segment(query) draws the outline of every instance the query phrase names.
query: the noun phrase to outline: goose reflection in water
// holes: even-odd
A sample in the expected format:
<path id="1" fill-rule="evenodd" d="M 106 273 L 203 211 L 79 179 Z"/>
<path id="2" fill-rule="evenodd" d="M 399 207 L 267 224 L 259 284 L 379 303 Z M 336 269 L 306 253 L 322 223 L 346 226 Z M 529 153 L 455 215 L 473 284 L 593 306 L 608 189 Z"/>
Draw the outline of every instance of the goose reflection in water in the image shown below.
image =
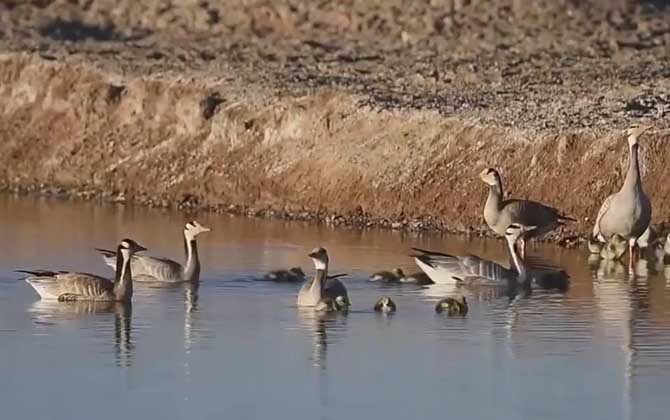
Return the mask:
<path id="1" fill-rule="evenodd" d="M 317 312 L 310 308 L 299 308 L 298 315 L 301 329 L 310 334 L 312 339 L 312 351 L 310 359 L 314 366 L 324 369 L 326 368 L 328 346 L 336 343 L 341 337 L 341 332 L 346 329 L 347 319 L 347 312 Z"/>
<path id="2" fill-rule="evenodd" d="M 43 325 L 65 324 L 78 321 L 89 315 L 98 318 L 108 314 L 114 314 L 114 346 L 116 358 L 116 364 L 121 367 L 128 367 L 132 365 L 134 347 L 131 337 L 132 304 L 127 302 L 82 301 L 63 302 L 40 300 L 33 303 L 29 310 L 33 314 L 33 318 L 36 323 Z"/>
<path id="3" fill-rule="evenodd" d="M 183 336 L 184 356 L 184 374 L 186 378 L 190 378 L 191 372 L 191 358 L 194 344 L 197 344 L 199 338 L 202 337 L 204 331 L 197 326 L 199 315 L 199 293 L 200 281 L 178 283 L 160 282 L 144 282 L 138 283 L 137 289 L 139 293 L 147 293 L 153 295 L 158 291 L 170 294 L 177 293 L 183 290 L 184 312 Z"/>

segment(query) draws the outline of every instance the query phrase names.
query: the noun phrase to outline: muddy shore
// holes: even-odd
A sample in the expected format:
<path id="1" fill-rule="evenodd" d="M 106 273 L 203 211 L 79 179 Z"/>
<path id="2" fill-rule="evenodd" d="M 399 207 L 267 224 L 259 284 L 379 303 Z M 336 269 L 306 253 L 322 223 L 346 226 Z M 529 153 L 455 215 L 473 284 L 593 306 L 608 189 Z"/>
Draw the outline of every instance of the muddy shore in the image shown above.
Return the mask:
<path id="1" fill-rule="evenodd" d="M 579 220 L 552 237 L 567 246 L 588 233 L 602 199 L 619 188 L 627 166 L 627 144 L 622 130 L 634 123 L 653 123 L 655 128 L 642 139 L 641 162 L 645 188 L 654 206 L 654 224 L 670 221 L 670 152 L 670 11 L 642 2 L 419 1 L 317 2 L 278 1 L 161 2 L 57 1 L 4 2 L 0 7 L 0 189 L 10 192 L 33 193 L 185 209 L 199 209 L 349 225 L 486 234 L 481 210 L 487 190 L 476 174 L 489 165 L 500 168 L 508 194 L 550 203 Z"/>

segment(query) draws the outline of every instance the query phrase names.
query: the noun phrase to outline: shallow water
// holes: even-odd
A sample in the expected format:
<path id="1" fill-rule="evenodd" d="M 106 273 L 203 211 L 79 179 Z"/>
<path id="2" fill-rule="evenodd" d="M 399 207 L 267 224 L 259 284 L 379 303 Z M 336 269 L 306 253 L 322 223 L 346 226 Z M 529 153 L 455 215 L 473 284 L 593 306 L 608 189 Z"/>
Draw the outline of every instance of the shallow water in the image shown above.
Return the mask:
<path id="1" fill-rule="evenodd" d="M 202 214 L 196 218 L 214 231 L 199 238 L 203 271 L 200 289 L 136 287 L 132 306 L 46 303 L 11 270 L 18 268 L 72 269 L 111 274 L 92 247 L 112 247 L 121 237 L 130 236 L 157 254 L 182 260 L 181 227 L 187 215 L 139 208 L 0 196 L 0 390 L 3 418 L 80 419 L 157 418 L 263 418 L 292 419 L 465 417 L 476 419 L 634 419 L 665 418 L 669 404 L 666 395 L 670 386 L 670 291 L 663 267 L 632 279 L 618 266 L 590 269 L 585 251 L 567 251 L 548 245 L 534 245 L 529 251 L 561 266 L 572 277 L 568 291 L 536 290 L 526 296 L 511 297 L 492 288 L 458 289 L 447 287 L 387 286 L 366 282 L 369 272 L 400 266 L 416 272 L 408 253 L 411 246 L 455 252 L 470 252 L 503 262 L 507 259 L 502 241 L 472 241 L 440 235 L 418 236 L 396 232 L 339 230 L 302 224 Z M 308 274 L 313 272 L 305 253 L 318 244 L 328 248 L 334 272 L 344 272 L 354 307 L 347 315 L 321 317 L 295 307 L 297 285 L 260 282 L 255 279 L 269 269 L 301 265 Z M 462 293 L 469 297 L 470 310 L 466 318 L 437 317 L 432 308 L 440 297 Z M 387 317 L 374 313 L 371 308 L 380 296 L 389 295 L 398 303 L 398 312 Z"/>

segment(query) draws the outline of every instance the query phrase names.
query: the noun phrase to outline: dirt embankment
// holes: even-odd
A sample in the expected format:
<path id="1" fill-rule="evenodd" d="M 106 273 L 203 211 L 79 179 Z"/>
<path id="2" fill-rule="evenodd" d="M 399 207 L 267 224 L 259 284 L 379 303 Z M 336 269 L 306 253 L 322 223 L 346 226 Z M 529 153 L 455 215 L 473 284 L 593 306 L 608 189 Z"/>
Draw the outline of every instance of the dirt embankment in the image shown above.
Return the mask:
<path id="1" fill-rule="evenodd" d="M 545 201 L 580 219 L 561 235 L 586 234 L 603 198 L 620 187 L 628 157 L 623 129 L 633 123 L 653 123 L 656 128 L 642 139 L 642 164 L 645 188 L 653 200 L 655 223 L 670 219 L 668 149 L 670 138 L 670 14 L 656 6 L 635 2 L 604 2 L 444 1 L 406 2 L 389 0 L 352 2 L 273 2 L 57 1 L 5 2 L 0 6 L 0 188 L 12 191 L 29 191 L 170 206 L 417 229 L 431 228 L 460 232 L 484 232 L 481 211 L 487 189 L 476 176 L 486 166 L 499 167 L 511 195 Z"/>

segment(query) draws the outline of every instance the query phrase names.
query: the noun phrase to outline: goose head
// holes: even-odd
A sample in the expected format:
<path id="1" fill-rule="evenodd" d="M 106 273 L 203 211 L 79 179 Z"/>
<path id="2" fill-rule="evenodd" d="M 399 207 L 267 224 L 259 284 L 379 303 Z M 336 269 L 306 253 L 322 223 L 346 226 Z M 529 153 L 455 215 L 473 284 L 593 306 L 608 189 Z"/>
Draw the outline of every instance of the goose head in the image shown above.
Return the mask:
<path id="1" fill-rule="evenodd" d="M 128 259 L 134 254 L 138 252 L 144 251 L 147 249 L 131 239 L 126 238 L 120 241 L 119 245 L 119 249 L 121 252 L 124 258 Z"/>
<path id="2" fill-rule="evenodd" d="M 194 220 L 195 221 L 190 221 L 186 223 L 184 230 L 184 234 L 189 240 L 193 240 L 200 234 L 204 232 L 208 232 L 212 230 L 211 229 L 202 225 Z"/>
<path id="3" fill-rule="evenodd" d="M 536 229 L 536 226 L 526 226 L 515 223 L 511 223 L 507 228 L 505 232 L 505 236 L 507 240 L 511 243 L 515 242 L 525 233 Z"/>
<path id="4" fill-rule="evenodd" d="M 499 172 L 493 168 L 486 168 L 480 172 L 479 176 L 481 180 L 485 183 L 490 186 L 495 186 L 500 184 L 501 180 Z"/>
<path id="5" fill-rule="evenodd" d="M 396 310 L 396 305 L 394 301 L 390 298 L 388 297 L 381 297 L 377 302 L 374 307 L 374 310 L 378 312 L 395 312 Z"/>
<path id="6" fill-rule="evenodd" d="M 638 138 L 646 131 L 653 127 L 651 125 L 643 126 L 636 125 L 628 128 L 625 132 L 628 139 L 629 146 L 638 145 Z"/>
<path id="7" fill-rule="evenodd" d="M 319 247 L 312 250 L 308 255 L 312 260 L 315 266 L 315 269 L 320 270 L 326 270 L 329 262 L 329 258 L 326 249 L 321 247 Z"/>

